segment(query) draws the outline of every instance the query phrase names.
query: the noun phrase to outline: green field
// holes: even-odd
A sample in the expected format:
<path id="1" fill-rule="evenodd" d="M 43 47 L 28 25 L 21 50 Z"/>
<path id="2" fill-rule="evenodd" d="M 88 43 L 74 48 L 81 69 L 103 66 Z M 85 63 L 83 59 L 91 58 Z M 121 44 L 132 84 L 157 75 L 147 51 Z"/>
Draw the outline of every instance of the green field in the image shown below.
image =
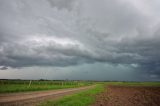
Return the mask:
<path id="1" fill-rule="evenodd" d="M 129 86 L 160 86 L 160 82 L 127 82 L 123 81 L 125 82 L 105 82 L 106 85 L 116 85 Z"/>
<path id="2" fill-rule="evenodd" d="M 33 91 L 48 90 L 57 89 L 72 88 L 78 87 L 85 86 L 93 84 L 93 82 L 79 81 L 52 81 L 38 80 L 34 80 L 30 82 L 31 81 L 25 80 L 0 80 L 0 93 L 5 93 L 18 92 Z"/>
<path id="3" fill-rule="evenodd" d="M 37 80 L 31 80 L 33 81 L 25 80 L 0 80 L 0 93 L 4 93 L 19 92 L 34 91 L 47 90 L 58 89 L 73 88 L 78 87 L 91 85 L 96 84 L 96 87 L 88 90 L 73 94 L 69 96 L 66 96 L 57 100 L 54 100 L 41 103 L 40 106 L 88 106 L 93 103 L 94 103 L 96 99 L 96 95 L 104 91 L 105 87 L 110 85 L 127 86 L 160 86 L 160 82 L 103 82 L 85 81 L 67 81 L 69 80 L 61 81 L 55 81 Z"/>
<path id="4" fill-rule="evenodd" d="M 18 92 L 33 91 L 48 90 L 57 89 L 72 88 L 84 86 L 91 85 L 91 84 L 100 83 L 108 85 L 118 85 L 135 86 L 160 86 L 160 83 L 158 82 L 99 82 L 83 81 L 67 81 L 69 80 L 63 81 L 52 81 L 48 80 L 50 81 L 42 80 L 33 80 L 32 79 L 31 84 L 29 80 L 0 80 L 0 93 L 5 93 Z"/>
<path id="5" fill-rule="evenodd" d="M 95 102 L 96 98 L 96 95 L 104 91 L 104 84 L 97 84 L 95 88 L 90 89 L 86 91 L 83 91 L 79 93 L 68 96 L 66 96 L 60 99 L 61 100 L 52 101 L 48 101 L 40 104 L 39 106 L 87 106 Z"/>

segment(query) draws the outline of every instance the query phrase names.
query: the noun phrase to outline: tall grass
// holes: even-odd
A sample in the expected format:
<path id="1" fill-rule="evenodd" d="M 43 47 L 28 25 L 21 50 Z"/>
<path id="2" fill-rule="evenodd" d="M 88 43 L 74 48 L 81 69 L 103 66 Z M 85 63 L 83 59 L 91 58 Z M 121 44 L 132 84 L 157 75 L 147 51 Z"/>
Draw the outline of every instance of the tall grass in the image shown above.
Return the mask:
<path id="1" fill-rule="evenodd" d="M 0 93 L 16 92 L 32 91 L 46 90 L 57 89 L 72 88 L 78 87 L 85 86 L 93 84 L 92 82 L 76 81 L 43 81 L 35 80 L 31 82 L 31 83 L 30 85 L 30 81 L 26 80 L 0 80 Z"/>

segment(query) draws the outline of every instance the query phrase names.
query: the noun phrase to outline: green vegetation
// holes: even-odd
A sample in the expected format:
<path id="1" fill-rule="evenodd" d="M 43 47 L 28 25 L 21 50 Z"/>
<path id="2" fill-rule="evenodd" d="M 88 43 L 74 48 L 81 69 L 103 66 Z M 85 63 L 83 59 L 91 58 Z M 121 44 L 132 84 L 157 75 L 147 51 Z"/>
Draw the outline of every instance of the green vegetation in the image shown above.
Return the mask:
<path id="1" fill-rule="evenodd" d="M 72 88 L 78 87 L 85 86 L 93 84 L 93 82 L 81 81 L 66 81 L 68 80 L 64 81 L 52 81 L 38 80 L 34 80 L 30 82 L 31 81 L 25 80 L 0 80 L 0 93 L 16 92 L 34 91 L 46 90 L 57 89 Z"/>
<path id="2" fill-rule="evenodd" d="M 103 90 L 104 92 L 104 84 L 97 84 L 96 87 L 85 91 L 83 91 L 79 93 L 68 96 L 66 96 L 59 100 L 52 101 L 48 101 L 41 104 L 39 105 L 42 106 L 86 106 L 91 104 L 95 102 L 96 98 L 96 95 L 102 92 Z"/>
<path id="3" fill-rule="evenodd" d="M 85 86 L 93 84 L 95 84 L 95 82 L 87 81 L 70 81 L 66 80 L 62 81 L 56 81 L 40 80 L 33 80 L 30 84 L 30 81 L 28 80 L 0 80 L 0 93 L 17 92 L 33 91 L 46 90 L 56 89 L 73 88 L 78 87 Z M 160 82 L 96 82 L 97 83 L 102 84 L 106 83 L 104 84 L 111 85 L 117 85 L 134 86 L 160 86 Z"/>
<path id="4" fill-rule="evenodd" d="M 96 98 L 96 95 L 104 91 L 105 85 L 111 85 L 128 86 L 160 86 L 160 82 L 124 82 L 126 81 L 120 82 L 100 82 L 82 81 L 67 81 L 69 80 L 61 81 L 56 81 L 38 80 L 31 80 L 33 81 L 25 80 L 0 80 L 0 93 L 17 92 L 31 91 L 48 90 L 57 89 L 72 88 L 84 86 L 96 84 L 96 85 L 94 88 L 84 91 L 68 96 L 66 96 L 60 99 L 56 100 L 49 101 L 41 103 L 40 106 L 87 106 L 95 102 Z"/>
<path id="5" fill-rule="evenodd" d="M 123 81 L 125 82 L 106 82 L 107 85 L 115 85 L 128 86 L 160 86 L 160 82 L 127 82 Z"/>

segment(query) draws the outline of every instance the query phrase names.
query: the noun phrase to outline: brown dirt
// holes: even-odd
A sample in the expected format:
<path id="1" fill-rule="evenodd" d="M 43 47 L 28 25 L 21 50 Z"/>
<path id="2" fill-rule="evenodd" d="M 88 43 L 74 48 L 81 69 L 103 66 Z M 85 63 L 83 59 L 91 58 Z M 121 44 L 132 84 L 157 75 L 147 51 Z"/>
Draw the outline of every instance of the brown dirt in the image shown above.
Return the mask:
<path id="1" fill-rule="evenodd" d="M 3 94 L 0 94 L 0 106 L 34 106 L 41 102 L 44 102 L 42 101 L 53 99 L 51 100 L 56 99 L 57 99 L 63 96 L 75 93 L 81 91 L 95 87 L 94 85 L 92 86 L 83 87 L 77 88 L 73 88 L 65 89 L 57 90 L 41 91 L 32 92 L 20 93 Z"/>
<path id="2" fill-rule="evenodd" d="M 95 104 L 91 105 L 94 106 L 160 106 L 160 87 L 137 87 L 121 86 L 109 86 L 108 88 L 107 86 L 105 92 L 98 96 L 97 95 L 97 100 Z"/>

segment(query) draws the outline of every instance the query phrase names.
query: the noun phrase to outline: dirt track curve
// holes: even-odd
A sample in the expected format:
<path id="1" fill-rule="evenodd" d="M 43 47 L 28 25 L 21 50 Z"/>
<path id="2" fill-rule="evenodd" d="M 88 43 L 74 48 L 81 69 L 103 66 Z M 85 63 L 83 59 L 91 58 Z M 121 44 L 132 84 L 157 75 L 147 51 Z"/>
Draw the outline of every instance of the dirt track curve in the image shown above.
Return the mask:
<path id="1" fill-rule="evenodd" d="M 57 90 L 41 91 L 32 92 L 20 93 L 3 94 L 0 94 L 0 106 L 34 106 L 39 103 L 46 100 L 52 99 L 56 99 L 58 98 L 66 95 L 75 93 L 81 91 L 89 89 L 95 87 L 95 85 L 91 86 L 77 88 L 73 88 L 65 89 Z"/>

